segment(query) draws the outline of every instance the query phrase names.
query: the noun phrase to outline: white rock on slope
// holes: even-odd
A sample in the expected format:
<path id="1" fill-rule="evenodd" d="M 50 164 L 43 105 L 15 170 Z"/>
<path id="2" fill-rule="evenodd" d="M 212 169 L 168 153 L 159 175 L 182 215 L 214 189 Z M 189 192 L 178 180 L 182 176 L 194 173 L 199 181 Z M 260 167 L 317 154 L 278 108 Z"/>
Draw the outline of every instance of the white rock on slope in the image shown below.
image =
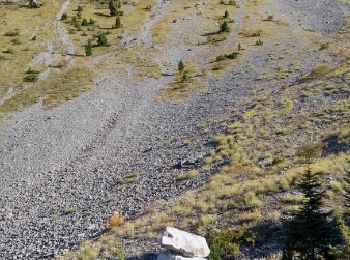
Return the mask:
<path id="1" fill-rule="evenodd" d="M 162 239 L 162 245 L 166 248 L 173 252 L 178 253 L 184 256 L 191 257 L 206 257 L 209 255 L 210 251 L 205 238 L 201 236 L 195 235 L 181 230 L 171 227 L 167 227 L 166 231 Z"/>

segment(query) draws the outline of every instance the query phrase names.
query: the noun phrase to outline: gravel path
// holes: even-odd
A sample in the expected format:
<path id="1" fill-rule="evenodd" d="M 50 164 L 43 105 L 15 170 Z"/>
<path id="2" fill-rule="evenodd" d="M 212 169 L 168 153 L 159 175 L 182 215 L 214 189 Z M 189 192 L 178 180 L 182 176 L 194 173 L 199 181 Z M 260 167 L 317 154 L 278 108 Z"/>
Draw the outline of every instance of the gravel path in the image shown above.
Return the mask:
<path id="1" fill-rule="evenodd" d="M 196 94 L 181 103 L 165 102 L 158 103 L 153 100 L 157 92 L 171 80 L 167 76 L 157 80 L 149 79 L 142 82 L 135 82 L 132 67 L 126 67 L 125 76 L 117 78 L 112 71 L 107 71 L 96 79 L 93 89 L 77 98 L 51 110 L 43 110 L 37 105 L 11 116 L 0 131 L 0 191 L 0 259 L 32 259 L 53 258 L 66 249 L 75 247 L 83 239 L 95 237 L 104 232 L 109 214 L 116 209 L 121 210 L 126 218 L 135 218 L 142 210 L 144 205 L 158 199 L 169 199 L 202 184 L 209 175 L 205 175 L 192 181 L 176 182 L 174 175 L 177 168 L 186 166 L 190 168 L 198 166 L 200 158 L 211 150 L 211 134 L 200 131 L 200 125 L 211 117 L 225 114 L 239 97 L 247 95 L 255 84 L 258 76 L 257 71 L 277 65 L 265 61 L 266 56 L 272 52 L 277 55 L 289 47 L 289 43 L 282 41 L 279 46 L 254 52 L 248 55 L 231 71 L 223 79 L 209 81 L 208 91 Z M 317 8 L 309 10 L 310 17 L 300 22 L 303 27 L 313 25 L 313 29 L 325 34 L 339 30 L 341 23 L 339 12 L 343 7 L 335 0 L 319 0 L 329 16 L 329 23 L 318 23 Z M 303 58 L 301 73 L 320 61 L 328 58 L 306 46 L 300 45 L 293 55 Z M 306 13 L 311 1 L 277 0 L 276 9 L 295 19 L 292 9 L 297 17 L 300 13 L 299 9 Z M 188 52 L 185 44 L 179 39 L 173 39 L 172 46 L 165 55 L 173 57 L 175 61 L 179 58 L 189 58 L 202 52 L 199 45 L 192 52 Z M 259 82 L 276 88 L 285 82 L 272 82 Z M 195 137 L 194 143 L 189 146 L 182 143 L 191 137 Z M 138 177 L 132 182 L 126 182 L 124 177 L 132 175 Z M 287 81 L 293 81 L 299 74 L 295 74 Z M 149 41 L 149 34 L 145 32 L 144 40 Z M 159 1 L 159 7 L 167 8 Z M 255 69 L 251 69 L 253 60 Z M 151 28 L 151 23 L 144 28 Z M 182 47 L 176 49 L 175 44 Z"/>

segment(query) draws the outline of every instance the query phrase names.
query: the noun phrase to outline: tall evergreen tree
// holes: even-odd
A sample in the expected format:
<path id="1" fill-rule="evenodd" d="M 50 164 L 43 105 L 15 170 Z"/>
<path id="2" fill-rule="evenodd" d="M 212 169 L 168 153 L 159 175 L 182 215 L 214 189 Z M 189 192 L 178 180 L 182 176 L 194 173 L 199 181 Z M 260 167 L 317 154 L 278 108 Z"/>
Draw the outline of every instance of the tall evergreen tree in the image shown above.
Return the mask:
<path id="1" fill-rule="evenodd" d="M 230 31 L 229 26 L 227 22 L 228 21 L 224 21 L 221 25 L 220 27 L 220 31 L 223 32 L 229 32 Z"/>
<path id="2" fill-rule="evenodd" d="M 224 14 L 224 18 L 228 18 L 229 16 L 229 12 L 226 10 Z"/>
<path id="3" fill-rule="evenodd" d="M 115 28 L 121 28 L 122 27 L 120 18 L 118 15 L 116 18 L 115 24 Z"/>
<path id="4" fill-rule="evenodd" d="M 299 185 L 300 190 L 304 196 L 304 200 L 301 209 L 297 212 L 295 214 L 289 224 L 285 247 L 283 254 L 283 259 L 295 259 L 296 256 L 299 259 L 330 259 L 330 251 L 331 247 L 337 244 L 341 238 L 338 224 L 334 221 L 330 221 L 327 219 L 330 213 L 325 213 L 321 211 L 324 196 L 324 192 L 321 188 L 321 184 L 316 173 L 312 173 L 309 168 L 303 175 Z"/>
<path id="5" fill-rule="evenodd" d="M 185 67 L 185 66 L 182 60 L 181 59 L 178 63 L 178 70 L 181 74 L 182 73 Z"/>
<path id="6" fill-rule="evenodd" d="M 102 33 L 98 35 L 98 37 L 97 42 L 98 46 L 107 46 L 108 44 L 108 40 L 105 32 L 102 32 Z"/>
<path id="7" fill-rule="evenodd" d="M 118 10 L 116 6 L 113 1 L 110 1 L 109 3 L 110 15 L 113 16 L 117 16 L 118 14 Z"/>
<path id="8" fill-rule="evenodd" d="M 86 56 L 91 56 L 92 54 L 92 44 L 90 38 L 87 43 L 87 45 L 85 45 L 85 52 Z"/>

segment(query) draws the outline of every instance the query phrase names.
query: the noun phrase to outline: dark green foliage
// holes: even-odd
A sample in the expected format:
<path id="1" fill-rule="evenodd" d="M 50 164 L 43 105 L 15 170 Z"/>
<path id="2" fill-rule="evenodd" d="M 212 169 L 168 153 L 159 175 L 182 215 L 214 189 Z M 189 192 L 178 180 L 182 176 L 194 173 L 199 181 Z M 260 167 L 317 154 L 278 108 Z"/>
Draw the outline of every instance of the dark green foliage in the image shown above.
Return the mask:
<path id="1" fill-rule="evenodd" d="M 87 45 L 85 45 L 85 52 L 86 56 L 91 56 L 92 54 L 92 44 L 90 38 L 87 43 Z"/>
<path id="2" fill-rule="evenodd" d="M 226 9 L 224 16 L 224 18 L 228 18 L 229 17 L 229 13 Z"/>
<path id="3" fill-rule="evenodd" d="M 220 31 L 223 32 L 229 32 L 230 29 L 229 28 L 227 21 L 225 21 L 221 24 Z"/>
<path id="4" fill-rule="evenodd" d="M 239 255 L 240 249 L 240 243 L 244 242 L 244 235 L 246 231 L 246 227 L 241 227 L 243 228 L 239 228 L 210 233 L 207 239 L 209 246 L 211 252 L 208 258 L 210 260 L 219 260 L 223 259 L 227 257 L 235 257 Z"/>
<path id="5" fill-rule="evenodd" d="M 88 22 L 86 18 L 84 18 L 81 25 L 84 26 L 88 26 Z"/>
<path id="6" fill-rule="evenodd" d="M 32 8 L 39 8 L 40 7 L 39 3 L 35 0 L 29 0 L 29 7 Z"/>
<path id="7" fill-rule="evenodd" d="M 183 71 L 185 67 L 185 66 L 182 60 L 181 59 L 178 63 L 178 70 L 180 73 L 183 72 Z"/>
<path id="8" fill-rule="evenodd" d="M 25 76 L 24 81 L 27 82 L 34 82 L 38 80 L 38 77 L 39 71 L 34 70 L 30 68 L 28 68 L 28 70 L 26 72 L 27 75 Z"/>
<path id="9" fill-rule="evenodd" d="M 83 11 L 83 7 L 79 5 L 77 10 L 78 12 L 82 12 Z"/>
<path id="10" fill-rule="evenodd" d="M 260 39 L 256 41 L 256 46 L 262 46 L 263 45 L 263 41 Z"/>
<path id="11" fill-rule="evenodd" d="M 113 16 L 117 16 L 118 14 L 118 10 L 116 6 L 113 1 L 110 1 L 109 3 L 110 15 Z"/>
<path id="12" fill-rule="evenodd" d="M 118 15 L 116 18 L 115 24 L 115 28 L 121 28 L 122 27 L 120 18 Z"/>
<path id="13" fill-rule="evenodd" d="M 117 3 L 117 6 L 120 10 L 121 6 L 121 2 L 119 0 Z"/>
<path id="14" fill-rule="evenodd" d="M 318 178 L 317 174 L 313 173 L 309 168 L 302 176 L 302 178 L 298 185 L 300 190 L 305 197 L 300 210 L 295 213 L 288 226 L 288 230 L 283 255 L 283 259 L 295 259 L 296 256 L 299 259 L 330 259 L 331 255 L 331 246 L 334 246 L 338 244 L 340 239 L 340 232 L 338 224 L 334 221 L 329 221 L 328 218 L 331 213 L 325 213 L 321 211 L 324 195 L 324 191 L 320 189 L 322 185 Z"/>
<path id="15" fill-rule="evenodd" d="M 92 19 L 90 17 L 89 24 L 90 25 L 94 25 L 96 22 Z"/>
<path id="16" fill-rule="evenodd" d="M 107 46 L 108 44 L 108 40 L 105 32 L 104 32 L 98 35 L 98 37 L 97 42 L 98 46 Z"/>
<path id="17" fill-rule="evenodd" d="M 61 20 L 63 21 L 68 19 L 68 15 L 64 12 L 62 15 Z"/>

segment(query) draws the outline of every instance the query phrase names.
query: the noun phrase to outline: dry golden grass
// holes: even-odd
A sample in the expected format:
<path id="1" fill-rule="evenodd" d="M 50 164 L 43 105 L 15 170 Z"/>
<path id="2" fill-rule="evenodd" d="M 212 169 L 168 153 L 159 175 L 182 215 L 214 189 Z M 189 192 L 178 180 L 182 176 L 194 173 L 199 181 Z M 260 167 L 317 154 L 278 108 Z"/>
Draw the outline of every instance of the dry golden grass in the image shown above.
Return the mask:
<path id="1" fill-rule="evenodd" d="M 121 214 L 122 213 L 120 213 L 116 211 L 114 211 L 107 224 L 107 227 L 110 229 L 112 229 L 117 227 L 123 224 L 124 224 L 125 221 Z M 128 228 L 129 230 L 129 227 Z"/>
<path id="2" fill-rule="evenodd" d="M 52 72 L 46 80 L 39 81 L 34 83 L 30 83 L 28 87 L 17 91 L 13 96 L 5 101 L 0 107 L 0 113 L 6 113 L 18 111 L 35 104 L 41 100 L 43 108 L 51 108 L 60 104 L 67 100 L 77 97 L 81 93 L 90 89 L 92 85 L 94 76 L 94 72 L 91 68 L 81 65 L 72 65 L 62 70 L 58 69 Z"/>
<path id="3" fill-rule="evenodd" d="M 32 57 L 43 50 L 42 44 L 54 37 L 53 31 L 46 24 L 54 19 L 60 3 L 57 1 L 42 0 L 43 6 L 37 9 L 21 8 L 15 5 L 8 6 L 6 5 L 0 5 L 0 63 L 0 97 L 4 96 L 11 87 L 15 91 L 21 88 L 24 76 Z M 36 40 L 32 40 L 32 36 L 36 36 Z M 6 34 L 12 36 L 5 36 Z"/>

